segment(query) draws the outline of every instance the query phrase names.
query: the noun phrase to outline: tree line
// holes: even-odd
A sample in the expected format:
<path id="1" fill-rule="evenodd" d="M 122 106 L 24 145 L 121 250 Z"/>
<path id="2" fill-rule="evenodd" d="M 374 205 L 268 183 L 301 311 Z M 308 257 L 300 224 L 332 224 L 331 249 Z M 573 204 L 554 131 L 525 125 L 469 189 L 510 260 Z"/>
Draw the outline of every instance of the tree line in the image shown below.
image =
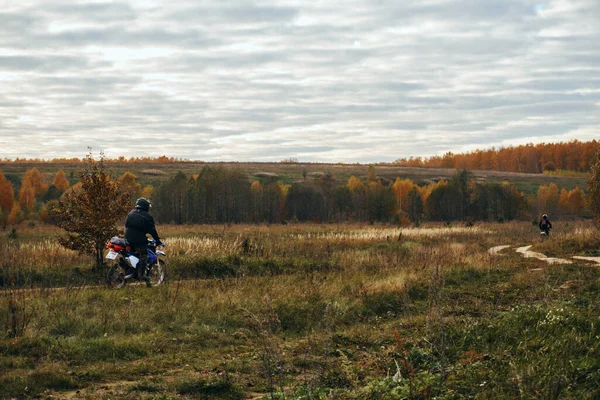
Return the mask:
<path id="1" fill-rule="evenodd" d="M 588 173 L 595 160 L 595 154 L 600 143 L 595 140 L 584 142 L 574 140 L 569 142 L 530 144 L 482 150 L 456 154 L 448 152 L 442 156 L 400 158 L 394 163 L 406 166 L 417 166 L 468 169 L 469 170 L 487 170 L 526 173 L 538 173 L 562 171 L 571 171 L 583 173 Z"/>
<path id="2" fill-rule="evenodd" d="M 560 189 L 554 184 L 540 186 L 536 196 L 527 197 L 511 183 L 477 182 L 468 170 L 458 170 L 451 179 L 418 185 L 409 179 L 397 178 L 393 183 L 378 179 L 374 166 L 368 166 L 365 179 L 353 176 L 340 186 L 330 173 L 314 178 L 307 178 L 291 184 L 285 184 L 270 176 L 252 180 L 242 169 L 222 166 L 205 166 L 196 174 L 189 176 L 180 172 L 159 187 L 142 186 L 129 171 L 115 180 L 118 191 L 127 193 L 132 206 L 137 197 L 150 197 L 156 206 L 153 210 L 159 222 L 179 224 L 198 223 L 278 223 L 287 221 L 334 222 L 346 221 L 419 223 L 424 220 L 439 221 L 468 220 L 505 221 L 520 218 L 531 218 L 545 212 L 554 217 L 567 216 L 583 216 L 589 214 L 589 202 L 582 189 Z M 46 183 L 40 171 L 34 168 L 24 173 L 18 194 L 0 170 L 0 223 L 4 225 L 37 220 L 54 223 L 52 211 L 67 194 L 81 190 L 81 181 L 71 187 L 62 169 L 56 173 L 51 183 Z"/>
<path id="3" fill-rule="evenodd" d="M 170 157 L 164 155 L 156 157 L 149 156 L 139 157 L 128 157 L 120 156 L 116 158 L 103 158 L 103 164 L 126 163 L 157 163 L 162 164 L 166 163 L 189 162 L 190 160 L 182 158 Z M 75 157 L 69 158 L 59 157 L 51 159 L 33 158 L 20 158 L 18 157 L 14 159 L 5 158 L 0 160 L 1 163 L 9 165 L 14 164 L 82 164 L 82 165 L 86 163 L 88 159 Z"/>
<path id="4" fill-rule="evenodd" d="M 532 214 L 555 211 L 567 215 L 577 216 L 587 213 L 584 193 L 580 188 L 559 191 L 556 185 L 540 186 L 537 198 L 528 198 L 511 183 L 477 182 L 468 170 L 458 170 L 452 178 L 420 186 L 409 179 L 398 178 L 392 183 L 387 185 L 374 174 L 374 167 L 369 167 L 366 181 L 353 176 L 343 185 L 337 184 L 333 176 L 325 174 L 318 178 L 287 184 L 283 184 L 273 177 L 267 177 L 262 180 L 251 180 L 241 169 L 205 166 L 198 174 L 190 176 L 180 172 L 158 188 L 153 195 L 155 205 L 154 212 L 159 222 L 176 224 L 197 223 L 277 223 L 286 221 L 335 222 L 347 221 L 370 222 L 394 222 L 419 223 L 423 220 L 440 221 L 470 220 L 505 221 L 521 218 L 530 218 Z"/>

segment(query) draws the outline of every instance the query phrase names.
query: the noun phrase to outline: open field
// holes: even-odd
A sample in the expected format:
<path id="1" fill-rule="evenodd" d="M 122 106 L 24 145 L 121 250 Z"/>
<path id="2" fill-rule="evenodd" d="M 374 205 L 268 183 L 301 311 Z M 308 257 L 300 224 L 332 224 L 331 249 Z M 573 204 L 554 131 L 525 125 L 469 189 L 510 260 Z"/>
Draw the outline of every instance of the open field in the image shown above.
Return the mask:
<path id="1" fill-rule="evenodd" d="M 91 271 L 91 260 L 56 245 L 57 228 L 42 226 L 20 228 L 9 240 L 7 231 L 0 233 L 0 398 L 147 399 L 272 399 L 319 399 L 596 398 L 600 393 L 600 266 L 572 256 L 599 257 L 600 233 L 586 222 L 556 223 L 551 239 L 541 243 L 537 229 L 525 221 L 502 224 L 448 225 L 426 224 L 420 228 L 400 228 L 389 225 L 307 225 L 159 226 L 167 243 L 168 285 L 149 289 L 135 284 L 114 292 L 96 284 L 102 278 Z M 526 246 L 547 256 L 572 260 L 572 264 L 553 264 L 517 253 L 514 248 Z M 490 248 L 502 245 L 510 247 L 490 252 Z"/>
<path id="2" fill-rule="evenodd" d="M 251 179 L 260 179 L 263 175 L 276 176 L 279 181 L 287 184 L 303 180 L 306 172 L 307 179 L 327 173 L 331 174 L 338 184 L 345 184 L 351 176 L 366 178 L 368 165 L 358 164 L 291 163 L 209 163 L 189 162 L 155 163 L 110 163 L 109 165 L 116 177 L 128 171 L 134 174 L 142 185 L 159 186 L 180 170 L 188 176 L 199 173 L 204 166 L 224 166 L 232 168 L 239 168 L 247 173 Z M 587 178 L 583 176 L 556 176 L 495 171 L 471 171 L 479 181 L 500 182 L 507 180 L 516 185 L 518 189 L 526 194 L 535 194 L 539 186 L 554 183 L 560 188 L 571 190 L 577 186 L 583 190 L 587 188 Z M 419 185 L 442 179 L 447 179 L 454 175 L 456 170 L 449 168 L 409 167 L 387 164 L 375 166 L 377 175 L 381 179 L 393 182 L 398 177 L 410 179 Z M 20 187 L 20 180 L 27 169 L 36 168 L 44 174 L 47 182 L 51 182 L 57 171 L 63 169 L 71 184 L 78 182 L 78 171 L 82 165 L 54 163 L 0 163 L 0 168 L 17 189 Z"/>

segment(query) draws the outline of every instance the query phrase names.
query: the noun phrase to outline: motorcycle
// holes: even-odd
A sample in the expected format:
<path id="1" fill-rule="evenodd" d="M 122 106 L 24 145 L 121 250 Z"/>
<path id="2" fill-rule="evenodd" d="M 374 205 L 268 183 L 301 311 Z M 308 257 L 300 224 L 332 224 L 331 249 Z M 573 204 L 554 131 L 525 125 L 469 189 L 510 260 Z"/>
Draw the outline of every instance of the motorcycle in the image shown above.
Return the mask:
<path id="1" fill-rule="evenodd" d="M 167 255 L 162 251 L 157 249 L 157 242 L 153 239 L 148 239 L 148 260 L 147 271 L 138 271 L 139 263 L 140 259 L 132 252 L 131 247 L 125 239 L 115 236 L 108 242 L 106 246 L 109 250 L 105 257 L 108 260 L 114 261 L 107 274 L 107 285 L 112 288 L 118 289 L 123 287 L 128 281 L 133 279 L 141 281 L 140 276 L 145 273 L 149 277 L 149 281 L 146 281 L 147 286 L 158 286 L 164 283 L 166 276 L 166 262 L 164 259 Z"/>
<path id="2" fill-rule="evenodd" d="M 541 229 L 540 234 L 541 241 L 547 240 L 549 238 L 550 234 L 550 233 L 549 229 Z"/>

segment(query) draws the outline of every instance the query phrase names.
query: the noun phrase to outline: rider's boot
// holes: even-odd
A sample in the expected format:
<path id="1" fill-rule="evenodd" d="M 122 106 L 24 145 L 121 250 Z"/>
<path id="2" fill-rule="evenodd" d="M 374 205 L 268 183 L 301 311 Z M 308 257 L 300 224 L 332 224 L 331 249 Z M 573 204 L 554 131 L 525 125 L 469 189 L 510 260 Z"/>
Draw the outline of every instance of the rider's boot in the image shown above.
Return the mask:
<path id="1" fill-rule="evenodd" d="M 147 252 L 143 252 L 140 257 L 140 262 L 138 274 L 139 274 L 139 280 L 145 282 L 147 287 L 151 287 L 150 279 L 147 272 L 148 272 L 148 257 Z"/>
<path id="2" fill-rule="evenodd" d="M 148 268 L 145 266 L 141 266 L 139 272 L 139 280 L 145 282 L 147 287 L 151 287 L 150 278 L 148 275 Z"/>

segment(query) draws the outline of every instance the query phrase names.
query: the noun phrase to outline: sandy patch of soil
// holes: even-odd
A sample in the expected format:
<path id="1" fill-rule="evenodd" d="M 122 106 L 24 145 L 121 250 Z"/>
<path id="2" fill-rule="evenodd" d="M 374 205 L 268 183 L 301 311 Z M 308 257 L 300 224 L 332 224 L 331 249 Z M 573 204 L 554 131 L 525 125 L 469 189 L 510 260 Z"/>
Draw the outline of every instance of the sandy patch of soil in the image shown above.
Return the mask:
<path id="1" fill-rule="evenodd" d="M 512 246 L 508 245 L 499 245 L 501 246 L 496 246 L 491 248 L 488 250 L 488 254 L 493 255 L 497 255 L 503 250 Z"/>
<path id="2" fill-rule="evenodd" d="M 530 249 L 533 245 L 527 245 L 529 246 L 520 247 L 516 249 L 517 252 L 522 254 L 525 258 L 536 258 L 544 261 L 550 264 L 572 264 L 572 261 L 565 259 L 557 258 L 553 257 L 549 257 L 541 253 L 531 251 Z"/>

